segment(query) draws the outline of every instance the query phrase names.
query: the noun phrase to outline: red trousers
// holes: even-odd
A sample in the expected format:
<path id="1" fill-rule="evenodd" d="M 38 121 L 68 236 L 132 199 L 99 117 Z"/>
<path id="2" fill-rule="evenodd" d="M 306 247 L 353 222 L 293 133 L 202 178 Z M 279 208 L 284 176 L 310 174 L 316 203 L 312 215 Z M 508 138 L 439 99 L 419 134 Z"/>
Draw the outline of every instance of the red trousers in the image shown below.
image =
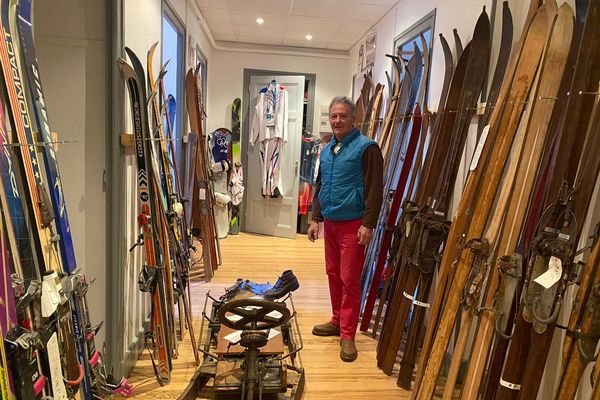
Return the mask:
<path id="1" fill-rule="evenodd" d="M 362 219 L 357 219 L 348 221 L 340 221 L 324 220 L 325 257 L 332 309 L 331 323 L 340 326 L 340 335 L 342 339 L 354 339 L 359 318 L 360 308 L 361 288 L 360 281 L 365 255 L 365 246 L 359 245 L 357 235 Z"/>

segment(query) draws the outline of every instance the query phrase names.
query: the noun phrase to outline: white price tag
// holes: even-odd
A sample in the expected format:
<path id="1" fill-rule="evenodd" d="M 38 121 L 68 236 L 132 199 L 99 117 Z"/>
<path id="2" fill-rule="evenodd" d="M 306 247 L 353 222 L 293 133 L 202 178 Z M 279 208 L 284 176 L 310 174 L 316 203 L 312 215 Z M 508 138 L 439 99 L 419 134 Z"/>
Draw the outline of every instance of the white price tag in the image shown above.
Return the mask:
<path id="1" fill-rule="evenodd" d="M 57 333 L 53 333 L 46 346 L 51 377 L 53 394 L 55 399 L 68 399 L 66 388 L 64 384 L 64 379 L 61 367 L 61 355 L 58 343 Z"/>
<path id="2" fill-rule="evenodd" d="M 199 199 L 202 200 L 206 200 L 206 189 L 202 188 L 200 189 L 199 190 Z"/>
<path id="3" fill-rule="evenodd" d="M 278 319 L 279 319 L 284 316 L 278 311 L 274 310 L 270 312 L 265 315 L 271 317 L 273 318 Z"/>
<path id="4" fill-rule="evenodd" d="M 477 167 L 478 163 L 490 129 L 490 125 L 486 125 L 483 130 L 480 139 L 474 152 L 472 160 L 469 169 L 470 171 L 474 171 Z"/>
<path id="5" fill-rule="evenodd" d="M 542 286 L 547 289 L 548 289 L 561 279 L 562 273 L 562 263 L 560 259 L 551 255 L 549 262 L 549 266 L 548 270 L 536 278 L 534 281 Z"/>
<path id="6" fill-rule="evenodd" d="M 242 331 L 241 330 L 237 330 L 225 336 L 224 335 L 224 339 L 232 343 L 238 343 L 241 339 L 241 335 Z M 269 340 L 278 335 L 282 333 L 281 332 L 275 329 L 271 329 L 268 331 L 268 335 L 267 339 Z"/>

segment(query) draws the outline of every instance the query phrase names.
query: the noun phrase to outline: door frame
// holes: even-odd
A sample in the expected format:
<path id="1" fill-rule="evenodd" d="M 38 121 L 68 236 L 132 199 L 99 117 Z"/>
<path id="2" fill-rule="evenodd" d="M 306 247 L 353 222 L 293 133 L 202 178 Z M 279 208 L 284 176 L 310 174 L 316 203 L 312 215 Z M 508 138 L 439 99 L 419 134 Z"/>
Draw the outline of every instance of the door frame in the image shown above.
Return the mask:
<path id="1" fill-rule="evenodd" d="M 246 150 L 249 144 L 249 138 L 250 120 L 249 122 L 250 111 L 249 106 L 251 102 L 250 91 L 250 80 L 251 76 L 271 76 L 275 75 L 292 76 L 304 76 L 306 82 L 308 82 L 308 102 L 306 112 L 306 129 L 310 131 L 314 129 L 314 115 L 316 79 L 316 74 L 306 73 L 287 72 L 279 71 L 255 69 L 244 69 L 243 82 L 242 109 L 242 119 L 240 144 L 241 146 L 241 155 L 242 167 L 244 171 L 248 171 L 247 167 L 248 163 L 248 155 Z M 245 231 L 246 227 L 246 202 L 243 200 L 240 212 L 241 218 L 240 225 L 241 231 Z M 247 196 L 247 187 L 244 191 L 244 200 Z"/>

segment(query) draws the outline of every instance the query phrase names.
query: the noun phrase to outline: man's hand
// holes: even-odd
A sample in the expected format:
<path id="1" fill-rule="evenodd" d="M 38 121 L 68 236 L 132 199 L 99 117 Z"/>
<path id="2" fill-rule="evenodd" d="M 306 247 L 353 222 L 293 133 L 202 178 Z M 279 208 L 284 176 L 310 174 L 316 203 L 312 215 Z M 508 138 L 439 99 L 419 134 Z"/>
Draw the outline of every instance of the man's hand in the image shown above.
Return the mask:
<path id="1" fill-rule="evenodd" d="M 307 233 L 308 235 L 308 239 L 313 242 L 318 239 L 319 229 L 319 224 L 317 221 L 311 220 L 310 223 Z"/>
<path id="2" fill-rule="evenodd" d="M 362 225 L 361 225 L 357 233 L 357 238 L 360 245 L 368 245 L 371 240 L 373 236 L 373 230 Z"/>

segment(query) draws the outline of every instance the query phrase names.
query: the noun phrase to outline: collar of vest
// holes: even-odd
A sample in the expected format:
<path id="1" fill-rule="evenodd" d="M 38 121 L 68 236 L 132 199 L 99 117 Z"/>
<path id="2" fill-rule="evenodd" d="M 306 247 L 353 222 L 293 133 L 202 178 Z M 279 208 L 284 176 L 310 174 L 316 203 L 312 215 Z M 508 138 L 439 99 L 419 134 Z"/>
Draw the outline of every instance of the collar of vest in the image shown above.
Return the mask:
<path id="1" fill-rule="evenodd" d="M 360 131 L 356 128 L 354 128 L 347 136 L 343 138 L 340 142 L 342 146 L 346 146 L 349 143 L 361 135 Z M 335 146 L 338 142 L 338 141 L 335 135 L 333 135 L 333 146 Z"/>

